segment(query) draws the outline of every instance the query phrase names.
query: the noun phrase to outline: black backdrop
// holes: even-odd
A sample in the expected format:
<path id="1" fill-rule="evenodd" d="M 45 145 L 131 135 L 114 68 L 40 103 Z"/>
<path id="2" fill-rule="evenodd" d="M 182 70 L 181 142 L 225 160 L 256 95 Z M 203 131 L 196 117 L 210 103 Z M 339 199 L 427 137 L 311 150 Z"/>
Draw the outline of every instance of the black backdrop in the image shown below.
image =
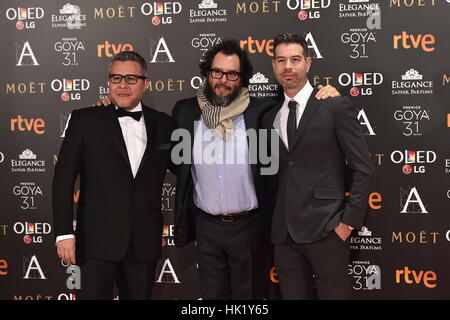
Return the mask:
<path id="1" fill-rule="evenodd" d="M 90 105 L 107 94 L 106 72 L 110 56 L 121 50 L 135 49 L 149 61 L 150 84 L 143 103 L 170 114 L 175 101 L 193 95 L 199 83 L 198 63 L 205 51 L 221 39 L 236 38 L 248 53 L 255 67 L 255 75 L 249 89 L 253 95 L 262 97 L 273 96 L 278 88 L 271 71 L 272 37 L 279 32 L 290 31 L 305 34 L 314 60 L 309 77 L 312 84 L 332 84 L 351 97 L 359 111 L 359 118 L 366 134 L 376 171 L 365 229 L 351 237 L 352 255 L 349 273 L 353 280 L 354 299 L 449 299 L 450 197 L 450 154 L 449 143 L 450 131 L 449 84 L 450 78 L 448 22 L 450 13 L 450 0 L 253 0 L 105 1 L 5 1 L 0 2 L 1 52 L 0 107 L 0 299 L 34 300 L 39 299 L 74 299 L 73 292 L 66 285 L 68 267 L 57 258 L 52 231 L 50 198 L 52 174 L 66 124 L 72 110 Z M 156 277 L 155 299 L 200 299 L 194 243 L 184 248 L 174 248 L 172 239 L 175 178 L 169 174 L 162 192 L 162 212 L 166 224 L 162 236 L 163 254 Z M 276 270 L 266 273 L 273 283 L 268 298 L 278 298 Z"/>

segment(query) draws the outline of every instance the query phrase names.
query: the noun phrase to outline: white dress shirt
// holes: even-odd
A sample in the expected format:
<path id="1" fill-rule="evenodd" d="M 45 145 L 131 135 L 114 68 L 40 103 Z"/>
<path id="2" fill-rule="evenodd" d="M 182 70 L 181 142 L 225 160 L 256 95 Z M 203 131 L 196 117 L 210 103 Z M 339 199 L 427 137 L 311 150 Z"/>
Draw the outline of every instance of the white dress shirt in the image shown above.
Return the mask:
<path id="1" fill-rule="evenodd" d="M 294 100 L 297 102 L 296 115 L 296 124 L 298 128 L 300 120 L 304 111 L 308 100 L 313 90 L 313 88 L 308 80 L 305 86 L 292 98 L 290 98 L 284 93 L 285 99 L 280 109 L 277 114 L 276 118 L 275 123 L 278 122 L 278 125 L 274 123 L 274 127 L 279 130 L 279 134 L 282 140 L 286 146 L 289 151 L 289 148 L 287 138 L 287 122 L 289 113 L 289 109 L 288 105 L 289 101 Z"/>
<path id="2" fill-rule="evenodd" d="M 118 118 L 122 133 L 124 139 L 133 176 L 135 177 L 147 145 L 147 136 L 144 117 L 143 114 L 139 121 L 127 116 Z M 56 237 L 56 242 L 67 239 L 76 237 L 72 234 L 68 234 Z M 140 101 L 139 104 L 130 112 L 142 111 L 142 105 Z"/>

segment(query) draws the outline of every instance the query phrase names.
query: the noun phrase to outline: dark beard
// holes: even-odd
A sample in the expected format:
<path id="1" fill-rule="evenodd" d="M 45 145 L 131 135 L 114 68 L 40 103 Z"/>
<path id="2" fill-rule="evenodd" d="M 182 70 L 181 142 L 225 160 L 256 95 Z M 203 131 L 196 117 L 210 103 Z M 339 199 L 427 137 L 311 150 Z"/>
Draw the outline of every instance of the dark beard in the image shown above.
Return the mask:
<path id="1" fill-rule="evenodd" d="M 220 107 L 226 107 L 238 97 L 240 91 L 240 87 L 236 87 L 234 91 L 230 94 L 226 96 L 220 96 L 215 93 L 209 81 L 207 81 L 205 88 L 205 95 L 207 99 L 213 106 Z"/>

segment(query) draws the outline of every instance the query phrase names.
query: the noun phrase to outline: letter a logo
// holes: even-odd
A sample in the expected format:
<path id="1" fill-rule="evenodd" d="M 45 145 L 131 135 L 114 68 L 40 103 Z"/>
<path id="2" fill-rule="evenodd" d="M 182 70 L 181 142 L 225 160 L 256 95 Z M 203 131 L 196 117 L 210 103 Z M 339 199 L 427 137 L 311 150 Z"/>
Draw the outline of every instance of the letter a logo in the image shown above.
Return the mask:
<path id="1" fill-rule="evenodd" d="M 428 213 L 428 212 L 425 207 L 417 190 L 414 186 L 410 191 L 405 203 L 404 204 L 400 213 Z M 401 188 L 401 195 L 400 193 L 401 200 L 402 202 L 402 197 L 404 193 L 404 192 Z M 411 206 L 412 204 L 412 208 L 408 208 Z M 420 211 L 418 210 L 420 207 Z M 418 204 L 419 208 L 417 206 Z"/>
<path id="2" fill-rule="evenodd" d="M 150 54 L 152 55 L 152 59 L 150 63 L 154 63 L 171 62 L 171 63 L 175 62 L 164 38 L 165 37 L 161 37 L 156 44 L 154 40 L 150 40 Z"/>
<path id="3" fill-rule="evenodd" d="M 37 66 L 39 65 L 28 41 L 27 41 L 23 43 L 17 43 L 16 46 L 16 54 L 17 62 L 16 66 Z"/>

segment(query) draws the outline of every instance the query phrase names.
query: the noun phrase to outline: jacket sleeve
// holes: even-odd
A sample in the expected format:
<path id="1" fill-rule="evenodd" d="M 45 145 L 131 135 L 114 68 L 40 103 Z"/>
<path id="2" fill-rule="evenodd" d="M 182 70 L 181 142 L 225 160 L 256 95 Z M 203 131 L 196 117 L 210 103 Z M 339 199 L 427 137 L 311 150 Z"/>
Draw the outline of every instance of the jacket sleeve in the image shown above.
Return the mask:
<path id="1" fill-rule="evenodd" d="M 59 156 L 55 168 L 52 186 L 52 203 L 53 213 L 54 233 L 55 237 L 67 234 L 73 234 L 73 206 L 74 184 L 81 168 L 83 148 L 83 137 L 80 117 L 78 111 L 73 111 L 71 115 L 64 139 L 61 146 Z"/>
<path id="2" fill-rule="evenodd" d="M 364 221 L 367 208 L 368 196 L 370 191 L 373 172 L 373 167 L 370 159 L 368 147 L 363 134 L 361 126 L 357 118 L 356 110 L 352 105 L 348 96 L 340 99 L 343 102 L 337 106 L 336 115 L 336 135 L 340 146 L 348 163 L 351 174 L 350 194 L 347 201 L 341 221 L 357 229 L 361 228 Z"/>

